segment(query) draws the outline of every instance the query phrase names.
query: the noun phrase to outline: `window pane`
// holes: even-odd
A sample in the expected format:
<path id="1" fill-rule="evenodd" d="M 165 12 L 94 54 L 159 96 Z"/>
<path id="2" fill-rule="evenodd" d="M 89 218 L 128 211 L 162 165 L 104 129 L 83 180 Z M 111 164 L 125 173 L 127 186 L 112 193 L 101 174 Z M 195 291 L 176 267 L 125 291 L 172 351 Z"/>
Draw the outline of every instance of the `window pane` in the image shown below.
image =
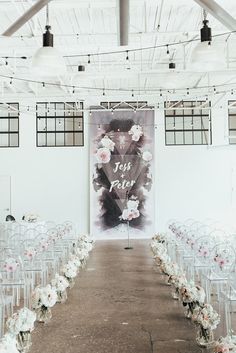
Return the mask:
<path id="1" fill-rule="evenodd" d="M 173 132 L 166 132 L 166 145 L 174 145 L 175 143 L 175 133 Z"/>
<path id="2" fill-rule="evenodd" d="M 8 123 L 9 125 L 9 120 L 6 118 L 1 118 L 0 121 L 0 131 L 7 132 L 9 130 L 9 126 Z"/>
<path id="3" fill-rule="evenodd" d="M 236 129 L 236 115 L 234 116 L 230 116 L 229 119 L 229 128 L 232 129 Z"/>
<path id="4" fill-rule="evenodd" d="M 77 131 L 79 130 L 80 131 L 84 130 L 83 129 L 83 123 L 82 118 L 75 117 L 74 120 L 74 130 Z"/>
<path id="5" fill-rule="evenodd" d="M 183 135 L 184 137 L 183 132 L 180 132 L 176 131 L 176 144 L 179 145 L 183 144 L 184 142 Z"/>
<path id="6" fill-rule="evenodd" d="M 47 145 L 50 146 L 55 146 L 55 133 L 47 133 Z"/>
<path id="7" fill-rule="evenodd" d="M 65 121 L 65 130 L 68 131 L 72 131 L 74 130 L 73 125 L 73 118 L 66 118 Z"/>
<path id="8" fill-rule="evenodd" d="M 56 133 L 56 145 L 59 146 L 63 146 L 65 144 L 64 141 L 64 132 L 60 133 Z"/>
<path id="9" fill-rule="evenodd" d="M 190 131 L 185 131 L 184 136 L 185 140 L 185 144 L 188 145 L 192 145 L 193 143 L 193 133 Z"/>
<path id="10" fill-rule="evenodd" d="M 53 118 L 47 118 L 47 131 L 55 131 L 55 119 Z"/>
<path id="11" fill-rule="evenodd" d="M 38 127 L 38 131 L 46 131 L 46 119 L 44 118 L 39 118 L 37 119 Z"/>
<path id="12" fill-rule="evenodd" d="M 46 146 L 46 133 L 39 133 L 37 134 L 38 140 L 38 146 Z"/>
<path id="13" fill-rule="evenodd" d="M 10 131 L 18 131 L 18 119 L 10 119 Z"/>
<path id="14" fill-rule="evenodd" d="M 193 128 L 193 121 L 192 123 L 193 118 L 189 116 L 185 117 L 184 118 L 184 126 L 185 130 L 192 130 Z"/>
<path id="15" fill-rule="evenodd" d="M 13 147 L 17 147 L 19 143 L 18 142 L 18 135 L 17 133 L 15 134 L 11 134 L 9 135 L 10 141 L 10 146 Z"/>
<path id="16" fill-rule="evenodd" d="M 8 134 L 0 134 L 0 146 L 5 147 L 9 145 L 8 139 L 9 141 L 8 136 Z"/>
<path id="17" fill-rule="evenodd" d="M 73 145 L 73 133 L 66 133 L 65 136 L 65 145 L 68 146 Z"/>
<path id="18" fill-rule="evenodd" d="M 202 131 L 202 143 L 204 144 L 208 144 L 209 136 L 209 132 L 207 131 Z"/>
<path id="19" fill-rule="evenodd" d="M 193 132 L 194 136 L 194 144 L 202 144 L 202 132 L 200 131 L 195 131 Z"/>
<path id="20" fill-rule="evenodd" d="M 167 117 L 166 120 L 166 130 L 173 130 L 174 128 L 174 117 Z"/>
<path id="21" fill-rule="evenodd" d="M 176 117 L 175 122 L 175 129 L 178 130 L 183 130 L 183 117 Z"/>
<path id="22" fill-rule="evenodd" d="M 64 118 L 63 118 L 59 117 L 61 118 L 56 118 L 56 131 L 64 131 Z"/>
<path id="23" fill-rule="evenodd" d="M 81 133 L 75 133 L 74 136 L 75 141 L 75 145 L 82 146 L 83 144 L 83 134 Z"/>

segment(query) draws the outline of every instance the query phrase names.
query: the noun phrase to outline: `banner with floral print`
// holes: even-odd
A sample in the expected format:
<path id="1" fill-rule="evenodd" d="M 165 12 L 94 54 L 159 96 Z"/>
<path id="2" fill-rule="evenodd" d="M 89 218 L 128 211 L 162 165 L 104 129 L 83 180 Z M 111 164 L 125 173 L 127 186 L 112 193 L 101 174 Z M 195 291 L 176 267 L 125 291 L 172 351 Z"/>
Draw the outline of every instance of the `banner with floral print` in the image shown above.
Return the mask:
<path id="1" fill-rule="evenodd" d="M 126 238 L 129 225 L 129 232 L 131 237 L 148 237 L 152 235 L 154 223 L 154 211 L 153 168 L 154 124 L 154 111 L 146 110 L 134 112 L 126 110 L 124 111 L 116 111 L 112 113 L 107 111 L 101 111 L 92 112 L 91 123 L 91 176 L 92 182 L 90 216 L 91 222 L 91 234 L 98 238 Z"/>

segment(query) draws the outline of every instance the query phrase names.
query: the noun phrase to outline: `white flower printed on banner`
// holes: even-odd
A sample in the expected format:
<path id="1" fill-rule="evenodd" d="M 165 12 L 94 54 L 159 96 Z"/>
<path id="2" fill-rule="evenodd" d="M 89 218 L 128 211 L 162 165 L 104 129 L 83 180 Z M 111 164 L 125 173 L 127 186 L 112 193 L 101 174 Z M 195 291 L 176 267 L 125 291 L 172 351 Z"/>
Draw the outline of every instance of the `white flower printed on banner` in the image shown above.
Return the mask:
<path id="1" fill-rule="evenodd" d="M 144 151 L 142 154 L 142 159 L 146 162 L 150 162 L 152 160 L 153 156 L 151 152 L 149 151 Z"/>
<path id="2" fill-rule="evenodd" d="M 99 148 L 96 153 L 96 156 L 98 163 L 103 163 L 105 164 L 110 162 L 111 157 L 111 153 L 109 149 L 105 147 L 101 148 Z"/>
<path id="3" fill-rule="evenodd" d="M 140 213 L 138 209 L 139 202 L 138 200 L 130 199 L 127 202 L 127 208 L 124 209 L 121 216 L 121 219 L 125 220 L 130 221 L 133 219 L 138 218 L 140 215 Z"/>
<path id="4" fill-rule="evenodd" d="M 141 126 L 139 125 L 133 125 L 129 131 L 128 132 L 129 135 L 132 135 L 132 140 L 136 142 L 138 142 L 141 136 L 143 135 L 143 131 Z"/>
<path id="5" fill-rule="evenodd" d="M 111 151 L 114 151 L 115 144 L 108 136 L 104 136 L 101 140 L 101 143 L 103 147 L 107 148 Z"/>

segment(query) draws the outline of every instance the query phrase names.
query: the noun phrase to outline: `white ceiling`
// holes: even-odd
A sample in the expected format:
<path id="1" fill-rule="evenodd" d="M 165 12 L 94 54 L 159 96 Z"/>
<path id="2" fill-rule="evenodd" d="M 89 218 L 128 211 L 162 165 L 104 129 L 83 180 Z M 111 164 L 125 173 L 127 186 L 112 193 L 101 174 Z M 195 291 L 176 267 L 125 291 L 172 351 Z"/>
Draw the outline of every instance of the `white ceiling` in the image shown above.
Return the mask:
<path id="1" fill-rule="evenodd" d="M 146 47 L 187 40 L 198 37 L 202 21 L 202 9 L 192 0 L 130 0 L 130 16 L 129 47 L 117 47 L 117 0 L 52 0 L 49 7 L 50 19 L 55 47 L 65 56 L 77 54 L 86 54 Z M 227 82 L 236 82 L 236 57 L 235 34 L 213 39 L 215 44 L 227 59 L 228 69 L 221 68 L 216 72 L 206 73 L 202 67 L 202 72 L 194 72 L 189 63 L 192 50 L 197 42 L 170 47 L 170 57 L 166 52 L 166 48 L 146 50 L 129 53 L 129 63 L 126 59 L 126 53 L 97 56 L 91 56 L 91 64 L 87 64 L 87 56 L 83 57 L 65 58 L 68 71 L 67 76 L 55 78 L 55 82 L 83 87 L 129 89 L 132 93 L 132 89 L 139 90 L 141 95 L 155 89 L 194 87 L 198 86 L 219 84 Z M 11 37 L 0 37 L 0 57 L 16 57 L 9 60 L 1 59 L 0 74 L 38 80 L 42 81 L 41 77 L 32 77 L 30 71 L 31 57 L 42 44 L 42 35 L 45 25 L 45 8 Z M 1 79 L 2 93 L 6 96 L 18 94 L 26 95 L 33 94 L 39 95 L 52 94 L 68 94 L 68 89 L 48 87 L 44 90 L 41 84 L 30 84 L 13 80 L 13 85 L 9 84 L 9 79 Z M 0 0 L 0 28 L 1 34 L 30 7 L 36 2 L 32 0 Z M 213 35 L 230 31 L 210 15 L 208 17 Z M 219 4 L 236 19 L 236 7 L 235 0 L 216 0 Z M 89 94 L 101 95 L 101 91 L 94 91 L 86 89 L 77 89 L 76 93 L 83 97 Z M 176 64 L 176 72 L 171 72 L 168 66 L 171 55 Z M 78 73 L 78 64 L 86 65 L 86 72 Z M 16 58 L 26 56 L 26 60 Z"/>

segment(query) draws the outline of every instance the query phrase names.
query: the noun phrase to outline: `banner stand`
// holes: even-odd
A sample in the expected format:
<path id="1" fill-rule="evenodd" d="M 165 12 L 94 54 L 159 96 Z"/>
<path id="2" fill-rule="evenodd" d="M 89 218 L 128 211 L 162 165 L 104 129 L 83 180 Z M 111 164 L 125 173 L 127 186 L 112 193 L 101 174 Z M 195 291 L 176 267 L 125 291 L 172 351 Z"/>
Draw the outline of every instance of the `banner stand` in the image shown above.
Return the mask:
<path id="1" fill-rule="evenodd" d="M 127 236 L 128 234 L 127 243 L 128 241 L 127 247 L 123 248 L 126 250 L 130 250 L 134 248 L 130 246 L 130 239 L 129 224 L 129 220 L 127 223 Z"/>

